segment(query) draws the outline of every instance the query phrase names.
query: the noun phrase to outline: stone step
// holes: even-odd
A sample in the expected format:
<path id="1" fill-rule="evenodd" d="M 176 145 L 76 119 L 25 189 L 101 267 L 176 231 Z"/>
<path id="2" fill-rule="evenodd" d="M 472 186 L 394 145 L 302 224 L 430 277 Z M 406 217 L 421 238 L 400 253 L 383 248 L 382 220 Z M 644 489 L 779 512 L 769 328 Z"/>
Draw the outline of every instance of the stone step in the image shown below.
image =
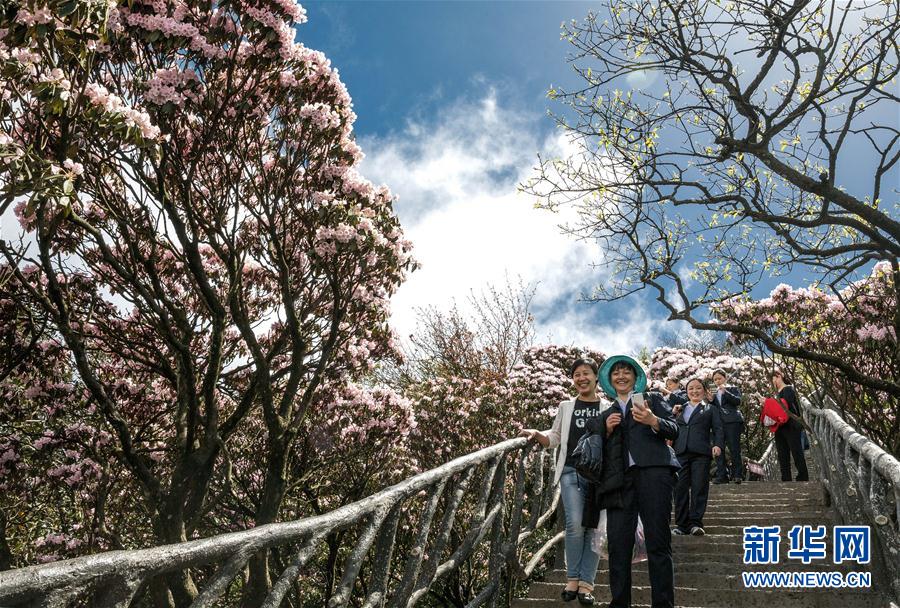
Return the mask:
<path id="1" fill-rule="evenodd" d="M 721 500 L 737 500 L 744 499 L 752 501 L 811 499 L 816 500 L 824 498 L 826 494 L 823 488 L 798 490 L 792 489 L 771 489 L 767 491 L 759 490 L 755 490 L 746 491 L 738 488 L 732 489 L 722 489 L 721 487 L 711 486 L 709 490 L 709 495 Z"/>
<path id="2" fill-rule="evenodd" d="M 694 588 L 698 591 L 765 591 L 763 590 L 746 588 L 740 573 L 724 574 L 680 574 L 676 571 L 674 580 L 676 588 Z M 530 599 L 548 599 L 555 600 L 560 597 L 560 592 L 564 585 L 564 581 L 560 582 L 533 583 Z M 595 596 L 608 595 L 609 576 L 607 571 L 599 571 L 595 581 Z M 645 587 L 650 587 L 649 575 L 646 571 L 633 573 L 632 582 L 634 586 Z M 708 581 L 704 576 L 715 576 L 714 581 Z M 805 589 L 802 591 L 821 592 L 824 590 Z M 711 582 L 710 586 L 698 587 L 706 582 Z"/>
<path id="3" fill-rule="evenodd" d="M 726 484 L 717 484 L 711 483 L 710 488 L 711 494 L 719 494 L 763 496 L 789 495 L 798 496 L 802 495 L 815 496 L 824 493 L 824 485 L 818 481 L 808 482 L 761 482 L 736 484 L 732 483 Z"/>
<path id="4" fill-rule="evenodd" d="M 743 531 L 745 526 L 756 526 L 768 525 L 768 523 L 758 522 L 747 522 L 736 526 L 733 522 L 729 522 L 713 518 L 705 517 L 703 526 L 707 536 L 715 536 L 724 539 L 737 539 L 743 542 Z M 822 525 L 826 526 L 830 540 L 832 525 L 839 523 L 824 517 L 815 520 L 809 519 L 810 524 L 815 526 Z M 792 526 L 784 524 L 780 522 L 775 522 L 782 527 L 780 532 L 782 539 L 786 539 L 789 532 Z M 671 528 L 675 528 L 676 524 L 673 520 L 670 524 Z"/>
<path id="5" fill-rule="evenodd" d="M 773 504 L 782 502 L 791 503 L 798 501 L 811 501 L 819 503 L 825 500 L 826 496 L 825 492 L 811 492 L 813 493 L 801 492 L 754 493 L 732 492 L 716 492 L 711 489 L 709 493 L 710 504 L 714 502 L 725 504 Z"/>
<path id="6" fill-rule="evenodd" d="M 794 501 L 761 501 L 757 502 L 745 501 L 724 502 L 718 499 L 710 498 L 707 503 L 707 512 L 718 511 L 725 513 L 779 513 L 799 511 L 828 511 L 830 507 L 826 505 L 821 501 L 816 501 L 805 499 Z"/>
<path id="7" fill-rule="evenodd" d="M 879 595 L 868 590 L 818 589 L 791 590 L 787 589 L 700 589 L 696 587 L 685 587 L 676 585 L 675 596 L 676 606 L 694 606 L 708 608 L 728 608 L 756 606 L 802 608 L 883 608 L 885 602 Z M 556 585 L 554 598 L 533 598 L 512 600 L 510 608 L 558 608 L 564 604 L 559 598 L 560 587 Z M 632 585 L 632 607 L 639 605 L 650 605 L 651 594 L 649 586 Z M 594 593 L 600 607 L 610 600 L 608 589 L 597 586 Z M 577 603 L 573 602 L 571 608 L 578 608 Z"/>
<path id="8" fill-rule="evenodd" d="M 819 521 L 823 526 L 829 524 L 834 517 L 827 511 L 799 511 L 780 513 L 724 513 L 707 509 L 702 521 L 710 522 L 715 521 L 719 525 L 764 526 L 771 526 L 780 525 L 783 529 L 786 522 L 794 521 L 814 524 Z"/>
<path id="9" fill-rule="evenodd" d="M 705 518 L 703 527 L 706 532 L 706 536 L 718 536 L 724 538 L 734 539 L 736 538 L 742 541 L 743 537 L 743 525 L 720 525 L 716 523 L 711 524 L 707 522 L 716 520 Z M 782 526 L 781 534 L 784 539 L 786 532 L 791 526 L 786 527 Z M 670 524 L 674 529 L 675 523 L 674 521 Z M 830 525 L 823 521 L 819 521 L 824 525 Z"/>
<path id="10" fill-rule="evenodd" d="M 692 549 L 673 548 L 673 558 L 675 562 L 699 564 L 711 561 L 722 563 L 735 564 L 743 567 L 743 552 L 740 548 L 730 547 L 712 547 Z M 785 566 L 802 565 L 802 560 L 788 558 L 786 549 L 782 548 L 779 554 L 779 564 Z M 811 563 L 832 563 L 832 552 L 828 550 L 824 559 L 816 559 Z M 605 560 L 600 563 L 605 564 Z"/>
<path id="11" fill-rule="evenodd" d="M 726 565 L 734 571 L 736 567 L 745 568 L 743 546 L 737 543 L 721 544 L 705 544 L 687 545 L 673 543 L 673 560 L 676 565 L 697 567 L 707 564 Z M 788 557 L 788 551 L 787 546 L 781 546 L 779 553 L 778 564 L 783 568 L 793 569 L 805 567 L 802 560 Z M 833 564 L 833 553 L 831 547 L 826 547 L 825 557 L 821 559 L 813 559 L 809 565 L 818 564 L 826 564 L 838 569 L 845 567 L 856 566 L 855 562 L 848 562 L 838 565 Z M 608 562 L 605 557 L 600 560 L 600 567 L 605 568 Z M 755 565 L 747 565 L 746 569 L 758 567 Z"/>
<path id="12" fill-rule="evenodd" d="M 734 492 L 751 493 L 755 492 L 772 493 L 788 491 L 805 492 L 812 492 L 820 490 L 824 485 L 821 481 L 795 482 L 768 481 L 764 482 L 743 482 L 740 484 L 730 482 L 726 484 L 716 484 L 712 479 L 710 485 L 712 491 L 721 492 Z"/>
<path id="13" fill-rule="evenodd" d="M 821 500 L 804 498 L 802 499 L 777 499 L 757 501 L 739 500 L 725 500 L 715 497 L 709 497 L 707 505 L 707 509 L 715 509 L 738 510 L 748 512 L 759 511 L 763 509 L 769 509 L 773 512 L 777 512 L 785 510 L 796 510 L 800 509 L 805 510 L 828 509 L 829 507 Z"/>
<path id="14" fill-rule="evenodd" d="M 673 535 L 672 542 L 673 553 L 725 553 L 739 555 L 743 555 L 743 539 L 731 536 L 717 535 L 708 535 L 700 537 L 688 536 L 677 536 Z M 779 547 L 779 554 L 783 556 L 787 554 L 790 547 L 788 539 L 782 538 Z M 830 540 L 826 539 L 826 554 L 830 559 L 833 548 Z"/>
<path id="15" fill-rule="evenodd" d="M 766 506 L 776 507 L 781 506 L 791 507 L 795 505 L 808 504 L 824 508 L 826 496 L 822 495 L 808 495 L 804 494 L 796 495 L 773 494 L 765 496 L 730 494 L 717 494 L 710 491 L 707 502 L 710 507 L 714 505 L 746 505 L 750 510 Z"/>
<path id="16" fill-rule="evenodd" d="M 744 500 L 725 501 L 721 499 L 717 498 L 714 500 L 709 500 L 707 507 L 707 513 L 712 512 L 743 512 L 753 511 L 755 507 L 766 508 L 773 512 L 779 512 L 791 510 L 800 510 L 809 511 L 826 508 L 823 500 L 805 498 L 793 500 L 765 501 L 752 502 Z"/>
<path id="17" fill-rule="evenodd" d="M 759 490 L 753 491 L 747 491 L 740 489 L 722 489 L 712 485 L 709 490 L 710 495 L 723 500 L 731 500 L 744 499 L 756 501 L 767 500 L 819 499 L 824 498 L 826 494 L 823 488 L 812 490 L 776 489 L 772 489 L 768 491 Z"/>
<path id="18" fill-rule="evenodd" d="M 675 560 L 674 564 L 676 583 L 680 580 L 690 580 L 683 577 L 717 577 L 709 580 L 719 580 L 719 577 L 738 579 L 741 571 L 769 572 L 775 571 L 810 572 L 870 572 L 868 565 L 850 564 L 837 565 L 823 561 L 818 561 L 805 565 L 798 561 L 792 564 L 776 564 L 744 566 L 737 570 L 733 563 L 724 563 L 712 561 L 694 563 Z M 639 585 L 649 585 L 648 563 L 644 561 L 632 565 L 633 581 Z M 544 574 L 542 584 L 555 585 L 558 594 L 560 585 L 564 584 L 567 578 L 565 570 L 553 570 Z M 608 585 L 608 572 L 605 561 L 598 571 L 595 581 L 598 585 Z M 725 586 L 716 584 L 715 587 Z"/>

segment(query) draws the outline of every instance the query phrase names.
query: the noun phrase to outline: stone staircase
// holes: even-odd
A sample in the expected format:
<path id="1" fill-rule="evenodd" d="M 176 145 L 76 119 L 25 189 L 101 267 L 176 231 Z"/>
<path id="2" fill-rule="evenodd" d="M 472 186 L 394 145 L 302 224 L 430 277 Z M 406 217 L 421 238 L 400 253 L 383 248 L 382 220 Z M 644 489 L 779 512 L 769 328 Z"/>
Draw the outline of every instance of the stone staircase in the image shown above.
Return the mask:
<path id="1" fill-rule="evenodd" d="M 770 608 L 883 608 L 891 605 L 879 592 L 873 565 L 843 564 L 835 565 L 832 560 L 832 525 L 839 523 L 833 510 L 825 506 L 823 485 L 819 482 L 746 482 L 742 484 L 711 485 L 708 507 L 704 522 L 707 535 L 702 537 L 672 536 L 675 577 L 675 600 L 678 607 L 729 608 L 765 607 Z M 741 571 L 775 572 L 872 572 L 872 588 L 863 590 L 849 589 L 778 589 L 744 588 Z M 743 527 L 750 525 L 781 525 L 779 565 L 743 565 Z M 788 545 L 787 532 L 796 524 L 826 525 L 827 557 L 804 566 L 801 560 L 787 558 Z M 579 602 L 563 603 L 558 596 L 565 582 L 565 570 L 547 571 L 543 581 L 530 584 L 528 598 L 514 600 L 510 608 L 579 608 Z M 649 606 L 651 601 L 647 561 L 633 565 L 632 607 Z M 595 586 L 596 607 L 605 607 L 609 601 L 607 561 L 602 559 Z"/>

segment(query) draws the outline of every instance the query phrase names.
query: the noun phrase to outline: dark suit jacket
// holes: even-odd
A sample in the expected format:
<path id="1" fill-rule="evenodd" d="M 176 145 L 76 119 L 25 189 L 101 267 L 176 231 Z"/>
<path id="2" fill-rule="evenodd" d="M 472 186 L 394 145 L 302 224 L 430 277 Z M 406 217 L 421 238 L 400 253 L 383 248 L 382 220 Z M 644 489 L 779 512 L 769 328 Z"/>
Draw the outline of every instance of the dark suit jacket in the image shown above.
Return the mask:
<path id="1" fill-rule="evenodd" d="M 720 399 L 717 388 L 713 398 L 714 404 L 719 408 L 722 421 L 723 424 L 736 423 L 740 423 L 744 422 L 743 414 L 740 409 L 741 398 L 741 392 L 739 388 L 734 386 L 725 386 L 725 391 Z"/>
<path id="2" fill-rule="evenodd" d="M 677 405 L 684 405 L 689 401 L 684 390 L 679 389 L 672 392 L 668 395 L 666 399 L 669 405 L 674 408 Z"/>
<path id="3" fill-rule="evenodd" d="M 627 456 L 624 446 L 624 437 L 621 425 L 617 426 L 610 435 L 606 436 L 605 422 L 608 415 L 620 411 L 617 406 L 610 406 L 601 416 L 589 419 L 586 426 L 589 432 L 602 434 L 605 438 L 603 445 L 603 455 L 602 479 L 600 483 L 590 484 L 593 492 L 588 494 L 584 509 L 582 526 L 587 527 L 597 527 L 599 520 L 600 511 L 604 509 L 625 507 L 622 493 L 625 483 L 625 473 L 627 466 Z"/>
<path id="4" fill-rule="evenodd" d="M 702 401 L 693 411 L 689 421 L 684 421 L 684 406 L 676 418 L 679 431 L 678 436 L 673 445 L 676 455 L 693 454 L 711 456 L 711 450 L 714 445 L 724 449 L 724 431 L 719 408 Z"/>
<path id="5" fill-rule="evenodd" d="M 628 466 L 628 453 L 632 457 L 636 467 L 666 466 L 680 469 L 680 465 L 665 440 L 675 440 L 678 435 L 678 428 L 669 405 L 659 392 L 645 393 L 645 402 L 659 419 L 659 431 L 655 433 L 650 426 L 635 421 L 632 416 L 632 404 L 630 399 L 626 406 L 626 412 L 620 425 L 625 447 L 625 465 Z M 600 415 L 600 422 L 605 429 L 606 420 L 612 413 L 621 412 L 617 400 L 613 406 Z"/>

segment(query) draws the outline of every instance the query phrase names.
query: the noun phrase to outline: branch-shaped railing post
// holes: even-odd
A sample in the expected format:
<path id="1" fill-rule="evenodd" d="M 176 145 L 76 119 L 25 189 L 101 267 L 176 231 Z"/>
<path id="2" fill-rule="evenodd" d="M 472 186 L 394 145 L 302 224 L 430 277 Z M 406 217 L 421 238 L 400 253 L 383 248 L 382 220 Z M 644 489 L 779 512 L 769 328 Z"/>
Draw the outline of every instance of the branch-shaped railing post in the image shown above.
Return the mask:
<path id="1" fill-rule="evenodd" d="M 874 559 L 882 564 L 895 599 L 900 600 L 900 462 L 876 444 L 856 431 L 842 419 L 827 396 L 813 394 L 814 404 L 806 399 L 800 399 L 804 417 L 811 427 L 815 438 L 812 445 L 822 479 L 832 504 L 844 521 L 870 526 L 873 536 Z"/>
<path id="2" fill-rule="evenodd" d="M 545 464 L 550 452 L 536 450 L 524 439 L 511 439 L 469 454 L 408 479 L 360 501 L 316 517 L 271 524 L 244 531 L 172 545 L 129 551 L 114 551 L 0 573 L 0 605 L 4 608 L 66 608 L 77 605 L 124 608 L 149 602 L 148 590 L 155 582 L 179 572 L 197 574 L 199 593 L 190 608 L 237 605 L 244 583 L 242 575 L 251 556 L 270 549 L 284 551 L 286 562 L 273 571 L 274 584 L 259 601 L 263 608 L 277 608 L 304 589 L 315 591 L 312 575 L 328 537 L 340 533 L 338 582 L 327 608 L 346 608 L 353 593 L 366 593 L 362 608 L 410 608 L 484 547 L 487 551 L 486 565 L 474 563 L 478 585 L 468 607 L 495 607 L 500 597 L 510 594 L 512 579 L 528 576 L 562 536 L 558 534 L 537 548 L 531 540 L 535 531 L 551 522 L 559 503 L 559 490 L 549 482 L 554 468 Z M 524 568 L 519 560 L 529 560 Z"/>

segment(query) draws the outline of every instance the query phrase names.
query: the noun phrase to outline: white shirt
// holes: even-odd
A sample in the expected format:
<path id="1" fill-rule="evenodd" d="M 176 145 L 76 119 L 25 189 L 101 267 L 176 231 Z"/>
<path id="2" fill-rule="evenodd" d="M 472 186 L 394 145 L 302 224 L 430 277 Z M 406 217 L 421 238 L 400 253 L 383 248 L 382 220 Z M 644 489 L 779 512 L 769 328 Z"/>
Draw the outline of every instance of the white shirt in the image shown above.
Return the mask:
<path id="1" fill-rule="evenodd" d="M 703 403 L 693 404 L 689 402 L 685 406 L 683 416 L 686 423 L 688 422 L 691 416 L 695 409 L 699 407 Z"/>

